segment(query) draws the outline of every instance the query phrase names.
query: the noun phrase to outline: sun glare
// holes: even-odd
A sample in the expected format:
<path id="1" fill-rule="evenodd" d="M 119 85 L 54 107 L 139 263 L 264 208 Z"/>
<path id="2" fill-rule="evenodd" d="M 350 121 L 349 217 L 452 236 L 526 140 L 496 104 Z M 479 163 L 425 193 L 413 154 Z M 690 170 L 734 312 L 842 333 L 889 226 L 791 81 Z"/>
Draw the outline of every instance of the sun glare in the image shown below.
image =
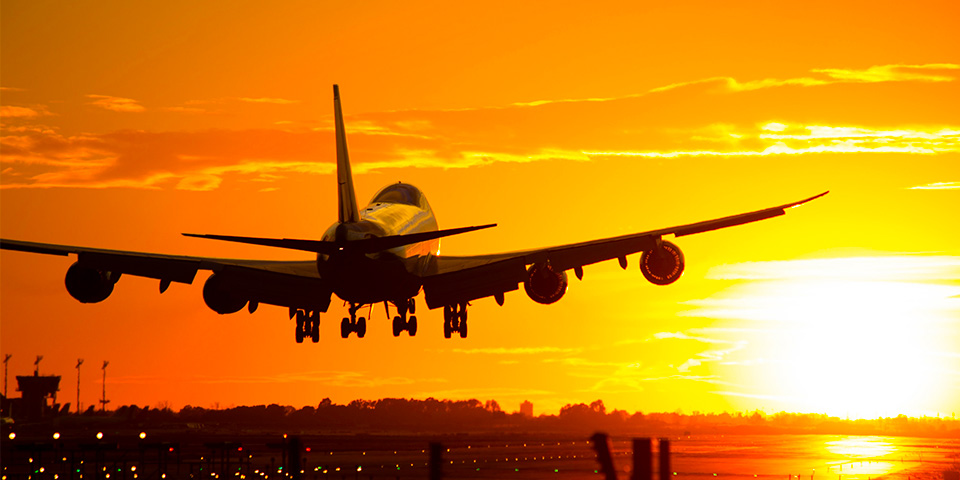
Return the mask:
<path id="1" fill-rule="evenodd" d="M 849 418 L 874 418 L 882 416 L 937 414 L 918 408 L 942 394 L 942 385 L 949 377 L 948 359 L 951 346 L 943 334 L 958 306 L 960 287 L 931 283 L 891 280 L 903 258 L 872 258 L 782 262 L 749 265 L 739 271 L 757 280 L 729 288 L 716 297 L 694 302 L 702 307 L 686 315 L 749 321 L 765 332 L 762 344 L 752 340 L 748 351 L 763 358 L 762 378 L 744 379 L 742 383 L 784 400 L 787 407 L 800 411 L 822 412 Z M 760 280 L 763 268 L 770 268 L 771 276 Z M 815 269 L 811 269 L 811 262 L 817 262 Z"/>

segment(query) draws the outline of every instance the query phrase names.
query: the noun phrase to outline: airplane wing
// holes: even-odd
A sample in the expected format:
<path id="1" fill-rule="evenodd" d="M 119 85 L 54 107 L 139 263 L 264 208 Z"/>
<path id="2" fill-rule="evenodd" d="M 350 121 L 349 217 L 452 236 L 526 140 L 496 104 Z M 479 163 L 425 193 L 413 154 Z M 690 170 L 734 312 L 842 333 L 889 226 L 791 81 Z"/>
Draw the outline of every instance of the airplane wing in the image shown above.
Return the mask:
<path id="1" fill-rule="evenodd" d="M 825 195 L 830 192 L 823 193 L 798 201 L 750 212 L 700 222 L 597 240 L 544 248 L 497 254 L 473 256 L 439 256 L 434 258 L 423 278 L 423 287 L 428 308 L 435 308 L 495 295 L 500 303 L 504 292 L 516 290 L 529 276 L 528 265 L 549 265 L 554 272 L 563 272 L 573 268 L 578 277 L 582 277 L 582 266 L 617 258 L 625 265 L 626 256 L 640 252 L 652 252 L 663 244 L 662 237 L 669 234 L 678 237 L 749 223 L 782 215 L 786 209 L 798 206 Z M 678 278 L 683 266 L 683 260 L 678 248 L 670 244 L 677 252 L 680 270 L 669 283 Z"/>
<path id="2" fill-rule="evenodd" d="M 75 254 L 78 259 L 75 265 L 81 268 L 109 273 L 114 284 L 121 274 L 145 277 L 160 280 L 161 293 L 173 282 L 191 284 L 199 270 L 213 270 L 219 286 L 256 302 L 306 310 L 325 311 L 329 305 L 332 290 L 318 274 L 315 261 L 273 261 L 200 257 L 157 254 L 0 239 L 0 249 L 63 256 Z"/>

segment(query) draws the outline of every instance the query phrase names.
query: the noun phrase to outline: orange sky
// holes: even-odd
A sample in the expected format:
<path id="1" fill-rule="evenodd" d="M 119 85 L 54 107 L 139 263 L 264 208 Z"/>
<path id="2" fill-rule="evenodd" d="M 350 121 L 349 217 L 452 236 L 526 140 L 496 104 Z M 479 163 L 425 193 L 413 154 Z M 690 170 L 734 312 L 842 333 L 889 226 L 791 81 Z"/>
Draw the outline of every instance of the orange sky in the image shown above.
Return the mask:
<path id="1" fill-rule="evenodd" d="M 110 405 L 317 404 L 323 398 L 426 397 L 496 399 L 509 411 L 528 398 L 539 412 L 556 412 L 563 404 L 603 398 L 609 408 L 650 411 L 786 410 L 851 416 L 947 414 L 960 410 L 960 173 L 960 66 L 956 3 L 807 2 L 801 5 L 613 2 L 542 6 L 513 2 L 360 3 L 286 2 L 279 7 L 261 2 L 48 3 L 5 0 L 2 5 L 0 223 L 3 238 L 180 254 L 261 258 L 302 258 L 293 252 L 183 238 L 181 232 L 316 239 L 336 217 L 331 84 L 340 83 L 359 198 L 364 202 L 383 184 L 402 179 L 424 189 L 443 228 L 497 222 L 499 227 L 443 240 L 443 254 L 487 253 L 579 241 L 712 218 L 792 201 L 830 189 L 833 193 L 778 219 L 679 239 L 688 264 L 682 280 L 665 288 L 646 283 L 632 258 L 626 273 L 614 261 L 588 267 L 559 303 L 543 307 L 519 292 L 508 293 L 503 308 L 489 298 L 472 303 L 470 338 L 443 340 L 440 311 L 421 312 L 418 337 L 393 339 L 382 306 L 375 308 L 366 339 L 339 339 L 340 301 L 322 319 L 320 344 L 295 345 L 285 309 L 264 306 L 254 314 L 216 315 L 202 303 L 202 276 L 191 286 L 176 284 L 161 296 L 154 280 L 124 277 L 107 302 L 84 306 L 67 295 L 62 279 L 72 260 L 13 252 L 0 253 L 0 349 L 10 360 L 10 376 L 31 373 L 34 355 L 43 354 L 41 372 L 63 374 L 60 401 L 75 401 L 76 358 L 83 358 L 82 404 L 99 399 L 101 362 L 107 360 Z"/>

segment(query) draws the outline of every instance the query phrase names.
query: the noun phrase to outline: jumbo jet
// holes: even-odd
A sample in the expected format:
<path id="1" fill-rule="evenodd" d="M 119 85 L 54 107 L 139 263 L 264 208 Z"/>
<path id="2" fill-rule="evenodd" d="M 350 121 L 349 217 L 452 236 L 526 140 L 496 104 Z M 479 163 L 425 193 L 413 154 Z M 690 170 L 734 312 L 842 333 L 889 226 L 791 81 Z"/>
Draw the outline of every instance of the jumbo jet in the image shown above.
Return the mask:
<path id="1" fill-rule="evenodd" d="M 349 159 L 338 85 L 333 85 L 338 189 L 338 220 L 327 229 L 320 240 L 248 237 L 206 234 L 182 234 L 193 237 L 304 251 L 316 254 L 315 260 L 287 261 L 228 259 L 134 252 L 0 239 L 0 249 L 64 256 L 75 254 L 78 259 L 68 268 L 64 283 L 69 294 L 82 303 L 98 303 L 110 296 L 122 274 L 158 279 L 161 294 L 174 282 L 191 284 L 199 270 L 213 271 L 204 284 L 202 294 L 206 305 L 219 314 L 236 313 L 245 307 L 252 314 L 261 303 L 289 308 L 289 318 L 296 318 L 295 339 L 300 344 L 308 336 L 314 343 L 319 341 L 320 314 L 328 311 L 333 294 L 349 304 L 349 316 L 341 319 L 341 337 L 365 337 L 367 320 L 356 315 L 362 307 L 383 303 L 394 308 L 392 335 L 417 334 L 416 299 L 422 289 L 428 309 L 443 308 L 443 336 L 467 338 L 467 307 L 471 301 L 492 296 L 502 307 L 505 293 L 519 289 L 520 283 L 531 300 L 545 305 L 559 301 L 567 291 L 569 269 L 581 280 L 584 266 L 616 258 L 625 269 L 628 255 L 639 253 L 639 265 L 644 278 L 656 285 L 670 285 L 680 278 L 686 264 L 681 250 L 663 236 L 679 237 L 744 224 L 783 215 L 786 210 L 829 193 L 760 210 L 690 224 L 578 243 L 506 253 L 468 256 L 439 256 L 440 238 L 496 226 L 492 224 L 441 230 L 425 195 L 413 185 L 398 182 L 382 188 L 362 210 L 358 208 Z"/>

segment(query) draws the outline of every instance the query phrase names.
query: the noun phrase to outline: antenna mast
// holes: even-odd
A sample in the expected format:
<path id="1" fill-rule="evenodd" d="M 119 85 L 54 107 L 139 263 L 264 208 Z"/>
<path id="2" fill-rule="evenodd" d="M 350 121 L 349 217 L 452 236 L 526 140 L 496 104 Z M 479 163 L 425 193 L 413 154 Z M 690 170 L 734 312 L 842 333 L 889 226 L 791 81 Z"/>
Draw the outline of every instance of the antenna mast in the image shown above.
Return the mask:
<path id="1" fill-rule="evenodd" d="M 102 366 L 103 374 L 103 388 L 102 399 L 100 400 L 101 406 L 101 411 L 105 413 L 105 406 L 110 401 L 106 399 L 106 387 L 105 389 L 106 381 L 106 369 L 110 361 L 104 361 Z"/>
<path id="2" fill-rule="evenodd" d="M 81 358 L 82 359 L 78 359 L 76 366 L 77 372 L 77 414 L 81 414 L 80 393 L 80 367 L 83 363 L 85 361 Z"/>
<path id="3" fill-rule="evenodd" d="M 12 354 L 5 354 L 4 361 L 3 359 L 4 369 L 4 390 L 3 394 L 6 399 L 8 397 L 7 390 L 7 369 L 9 360 L 12 356 Z"/>

